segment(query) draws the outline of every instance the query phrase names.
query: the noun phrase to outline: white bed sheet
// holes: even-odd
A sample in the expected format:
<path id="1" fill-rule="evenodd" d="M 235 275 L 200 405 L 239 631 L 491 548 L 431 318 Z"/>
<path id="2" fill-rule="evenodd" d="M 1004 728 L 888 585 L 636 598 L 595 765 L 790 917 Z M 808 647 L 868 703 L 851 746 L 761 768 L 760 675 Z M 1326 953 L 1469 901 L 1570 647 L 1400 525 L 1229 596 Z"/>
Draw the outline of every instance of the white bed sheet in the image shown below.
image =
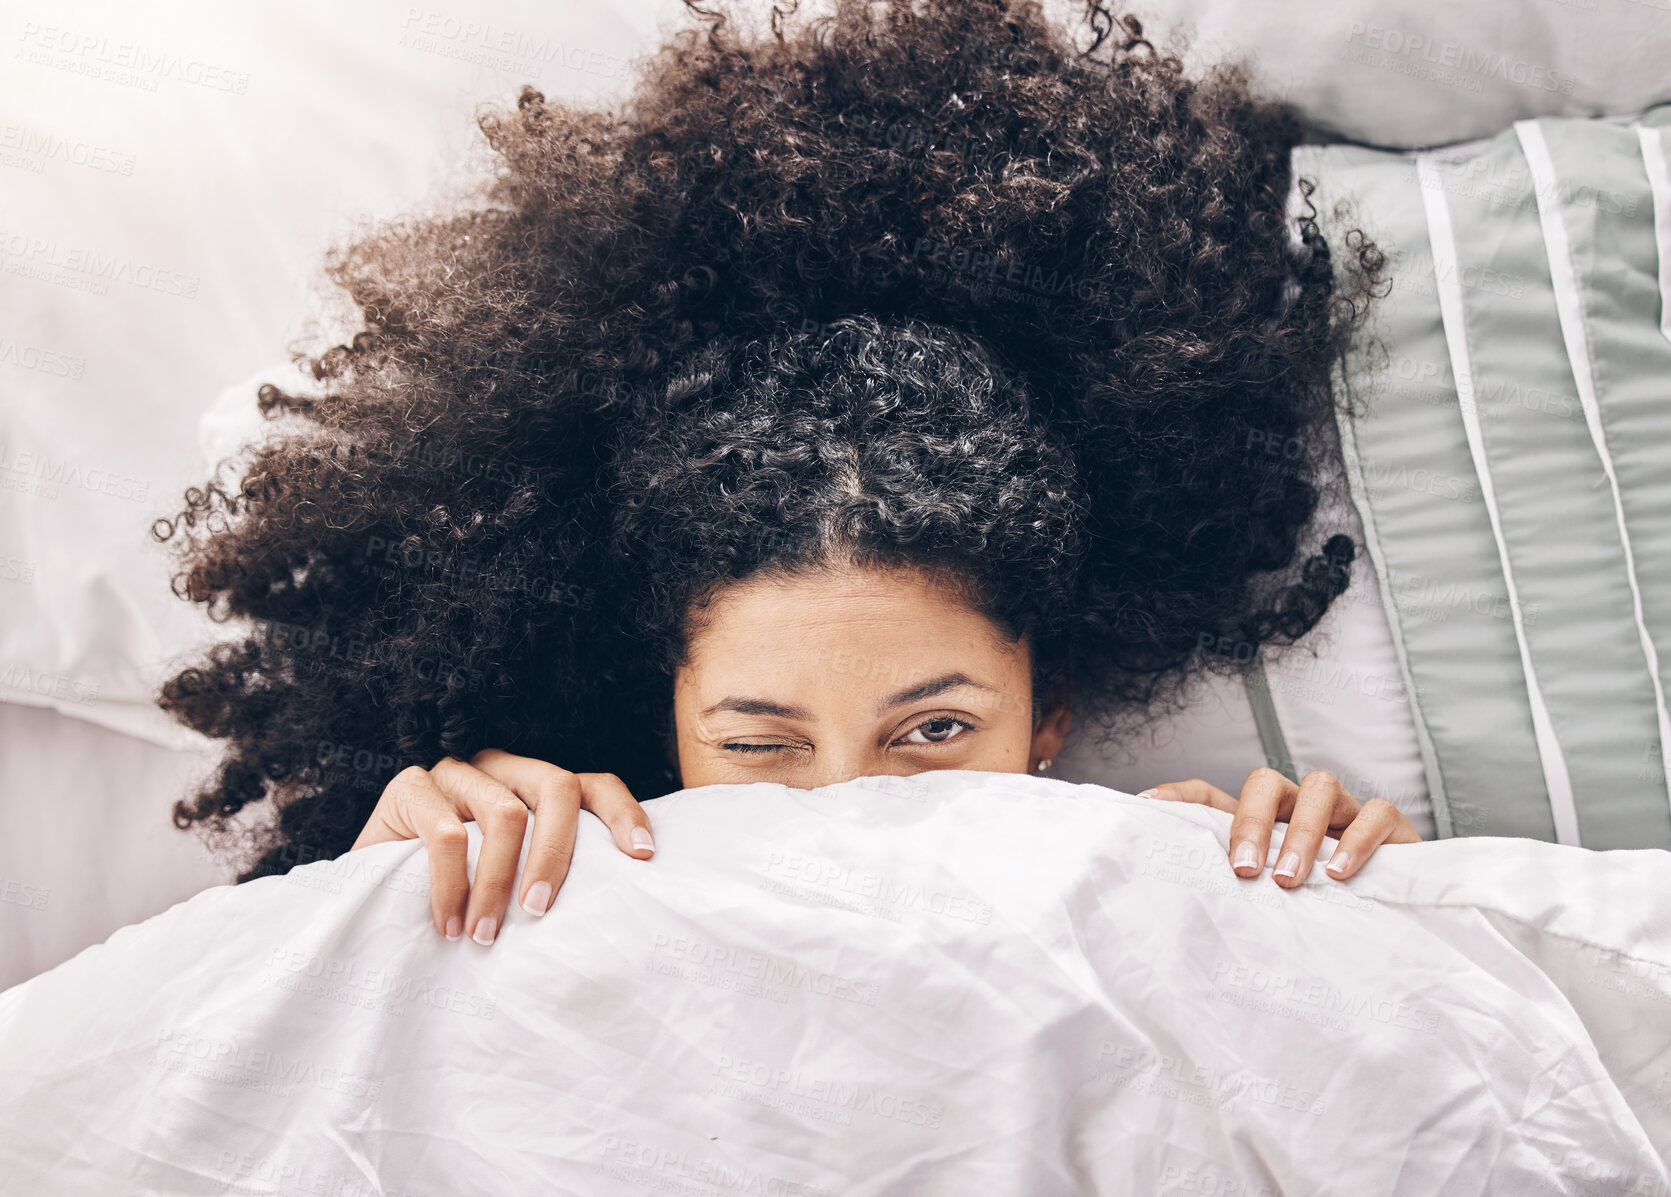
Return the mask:
<path id="1" fill-rule="evenodd" d="M 573 872 L 552 911 L 538 921 L 513 908 L 494 947 L 440 940 L 427 922 L 426 858 L 415 842 L 380 845 L 246 886 L 213 888 L 0 996 L 0 1175 L 19 1193 L 585 1194 L 1396 1194 L 1667 1193 L 1671 1176 L 1671 855 L 1479 838 L 1385 848 L 1350 884 L 1315 875 L 1295 893 L 1226 870 L 1227 814 L 1024 775 L 942 772 L 799 791 L 771 785 L 704 787 L 654 802 L 658 856 L 642 863 L 615 852 L 602 825 L 585 817 Z"/>

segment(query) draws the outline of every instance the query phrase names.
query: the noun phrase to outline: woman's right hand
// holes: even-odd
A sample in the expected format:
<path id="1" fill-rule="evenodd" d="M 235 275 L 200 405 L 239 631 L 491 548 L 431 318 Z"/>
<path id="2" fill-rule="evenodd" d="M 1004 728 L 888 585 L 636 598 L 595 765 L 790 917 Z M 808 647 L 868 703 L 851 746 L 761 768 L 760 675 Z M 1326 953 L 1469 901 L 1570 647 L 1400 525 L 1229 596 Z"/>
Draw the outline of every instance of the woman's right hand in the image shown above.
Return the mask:
<path id="1" fill-rule="evenodd" d="M 620 779 L 611 774 L 575 774 L 543 761 L 487 748 L 467 762 L 448 756 L 429 770 L 410 765 L 389 782 L 352 849 L 394 840 L 421 838 L 429 852 L 432 920 L 438 932 L 455 941 L 466 934 L 483 946 L 493 943 L 509 902 L 529 815 L 533 814 L 534 828 L 528 862 L 523 872 L 519 904 L 532 915 L 543 915 L 566 879 L 575 844 L 580 809 L 588 810 L 609 826 L 619 850 L 637 859 L 647 859 L 655 852 L 648 817 Z M 466 870 L 468 836 L 463 823 L 477 821 L 483 835 L 473 888 Z"/>

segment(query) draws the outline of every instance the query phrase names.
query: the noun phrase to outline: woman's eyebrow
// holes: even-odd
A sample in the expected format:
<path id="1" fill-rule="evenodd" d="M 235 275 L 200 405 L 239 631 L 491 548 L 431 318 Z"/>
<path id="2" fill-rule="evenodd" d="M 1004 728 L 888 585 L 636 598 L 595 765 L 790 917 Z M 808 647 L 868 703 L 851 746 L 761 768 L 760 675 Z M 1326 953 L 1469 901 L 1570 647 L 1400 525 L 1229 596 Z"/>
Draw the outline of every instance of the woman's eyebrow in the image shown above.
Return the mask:
<path id="1" fill-rule="evenodd" d="M 937 695 L 947 690 L 963 686 L 971 686 L 978 689 L 994 692 L 992 688 L 973 681 L 960 673 L 952 673 L 898 692 L 880 704 L 877 709 L 883 710 Z"/>
<path id="2" fill-rule="evenodd" d="M 744 715 L 771 716 L 794 719 L 809 719 L 809 714 L 804 708 L 782 705 L 765 700 L 730 696 L 705 709 L 702 714 L 706 716 L 722 711 L 730 711 Z"/>

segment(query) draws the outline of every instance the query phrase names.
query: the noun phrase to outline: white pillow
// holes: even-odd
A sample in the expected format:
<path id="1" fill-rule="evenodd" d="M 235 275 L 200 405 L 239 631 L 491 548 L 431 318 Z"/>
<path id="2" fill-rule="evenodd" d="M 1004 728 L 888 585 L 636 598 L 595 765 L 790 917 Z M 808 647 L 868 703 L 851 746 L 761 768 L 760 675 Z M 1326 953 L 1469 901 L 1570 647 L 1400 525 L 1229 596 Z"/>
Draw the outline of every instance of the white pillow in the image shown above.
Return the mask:
<path id="1" fill-rule="evenodd" d="M 1470 0 L 1441 5 L 1427 0 L 1361 0 L 1278 6 L 1227 0 L 1150 0 L 1132 9 L 1143 19 L 1145 36 L 1181 30 L 1193 41 L 1184 61 L 1193 74 L 1226 57 L 1247 56 L 1256 79 L 1271 93 L 1287 100 L 1329 140 L 1350 140 L 1388 148 L 1429 147 L 1493 135 L 1522 117 L 1631 114 L 1671 96 L 1671 15 L 1664 4 L 1646 0 Z M 1075 11 L 1069 0 L 1052 0 L 1053 11 Z"/>
<path id="2" fill-rule="evenodd" d="M 312 294 L 325 248 L 368 220 L 405 212 L 463 173 L 480 137 L 473 115 L 483 101 L 510 103 L 526 81 L 557 95 L 593 102 L 627 87 L 628 61 L 656 41 L 656 26 L 684 11 L 677 0 L 621 5 L 500 0 L 459 13 L 392 0 L 155 11 L 70 0 L 16 16 L 0 82 L 0 165 L 7 167 L 0 217 L 0 262 L 10 303 L 0 331 L 0 573 L 0 700 L 46 706 L 172 746 L 192 747 L 196 739 L 151 706 L 151 693 L 174 659 L 210 632 L 199 610 L 170 595 L 167 560 L 148 533 L 154 518 L 174 514 L 185 489 L 204 480 L 194 438 L 198 420 L 214 396 L 257 364 L 280 358 L 319 305 Z"/>
<path id="3" fill-rule="evenodd" d="M 230 881 L 232 867 L 215 860 L 197 834 L 175 828 L 171 820 L 172 804 L 214 769 L 214 755 L 208 750 L 170 748 L 43 708 L 0 702 L 0 795 L 4 795 L 0 840 L 0 990 L 57 965 L 124 926 L 146 919 L 208 886 Z"/>

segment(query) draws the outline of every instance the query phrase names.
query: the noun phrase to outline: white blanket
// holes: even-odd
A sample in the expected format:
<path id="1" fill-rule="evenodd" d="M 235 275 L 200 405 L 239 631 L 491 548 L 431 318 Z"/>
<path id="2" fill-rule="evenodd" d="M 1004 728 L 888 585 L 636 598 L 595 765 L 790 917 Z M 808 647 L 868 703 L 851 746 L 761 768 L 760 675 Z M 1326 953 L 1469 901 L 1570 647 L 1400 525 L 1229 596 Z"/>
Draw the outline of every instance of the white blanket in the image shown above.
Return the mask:
<path id="1" fill-rule="evenodd" d="M 494 947 L 441 940 L 427 918 L 427 860 L 417 843 L 385 844 L 240 887 L 215 887 L 0 995 L 0 1187 L 9 1193 L 325 1194 L 329 1197 L 656 1193 L 700 1195 L 1295 1194 L 1671 1194 L 1671 853 L 1593 852 L 1527 841 L 1476 839 L 1387 847 L 1348 884 L 1315 873 L 1298 892 L 1233 877 L 1225 862 L 1229 815 L 1022 775 L 942 772 L 794 792 L 774 785 L 704 787 L 651 803 L 659 851 L 650 863 L 626 859 L 587 815 L 569 882 L 543 920 L 512 909 Z"/>

